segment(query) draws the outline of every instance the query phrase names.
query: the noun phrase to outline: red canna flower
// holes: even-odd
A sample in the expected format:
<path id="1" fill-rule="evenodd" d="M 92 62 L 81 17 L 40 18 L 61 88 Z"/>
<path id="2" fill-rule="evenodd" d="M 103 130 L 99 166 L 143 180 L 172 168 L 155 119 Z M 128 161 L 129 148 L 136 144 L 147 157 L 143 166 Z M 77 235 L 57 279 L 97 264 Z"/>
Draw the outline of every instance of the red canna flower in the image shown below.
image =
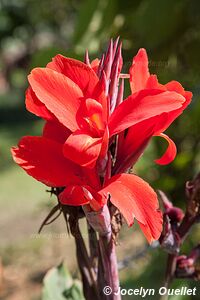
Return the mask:
<path id="1" fill-rule="evenodd" d="M 173 161 L 176 155 L 176 147 L 174 143 L 167 135 L 163 133 L 170 125 L 183 111 L 191 102 L 192 93 L 184 90 L 180 83 L 173 81 L 163 85 L 158 82 L 156 75 L 150 75 L 148 67 L 148 58 L 145 49 L 140 49 L 137 54 L 133 59 L 132 65 L 130 69 L 130 85 L 133 95 L 139 93 L 148 93 L 155 90 L 160 91 L 160 101 L 165 101 L 163 95 L 167 93 L 172 93 L 177 94 L 185 100 L 179 108 L 166 112 L 160 106 L 160 109 L 156 115 L 140 122 L 130 127 L 124 137 L 123 133 L 120 137 L 120 143 L 118 149 L 118 157 L 115 168 L 116 172 L 121 172 L 127 169 L 134 164 L 141 155 L 146 147 L 152 136 L 159 136 L 165 139 L 168 143 L 168 148 L 161 158 L 156 160 L 156 163 L 163 165 L 168 164 Z M 176 95 L 174 99 L 176 102 Z"/>
<path id="2" fill-rule="evenodd" d="M 26 93 L 26 106 L 29 111 L 46 120 L 42 137 L 23 137 L 20 141 L 18 146 L 12 149 L 13 158 L 29 175 L 51 187 L 59 187 L 63 189 L 58 198 L 62 204 L 80 206 L 89 204 L 93 210 L 98 210 L 106 204 L 108 200 L 120 210 L 129 225 L 132 225 L 135 217 L 149 242 L 159 238 L 162 227 L 162 215 L 158 208 L 158 202 L 156 194 L 150 186 L 136 175 L 124 174 L 113 175 L 119 172 L 119 164 L 124 168 L 128 164 L 143 150 L 151 136 L 163 131 L 180 113 L 186 105 L 187 98 L 179 84 L 163 86 L 155 83 L 155 77 L 150 76 L 147 84 L 147 71 L 137 71 L 133 64 L 131 78 L 132 95 L 123 101 L 123 83 L 118 87 L 122 65 L 121 46 L 114 44 L 110 43 L 107 53 L 100 61 L 95 61 L 90 64 L 88 56 L 85 63 L 58 55 L 44 68 L 34 68 L 28 78 L 30 85 Z M 116 165 L 112 148 L 117 145 L 118 139 L 118 151 Z M 135 129 L 144 130 L 140 133 L 136 131 L 137 140 L 133 139 L 133 146 L 131 142 Z M 157 122 L 160 117 L 161 123 Z"/>
<path id="3" fill-rule="evenodd" d="M 28 78 L 31 87 L 28 90 L 26 96 L 26 106 L 28 110 L 45 119 L 59 122 L 72 132 L 71 133 L 64 144 L 63 151 L 65 157 L 80 165 L 93 168 L 98 158 L 104 158 L 108 148 L 108 140 L 109 138 L 142 121 L 150 118 L 159 115 L 161 111 L 166 113 L 174 111 L 181 108 L 185 102 L 185 98 L 180 94 L 175 91 L 163 91 L 160 89 L 151 89 L 143 90 L 130 96 L 126 99 L 109 116 L 109 96 L 105 96 L 105 83 L 103 79 L 99 80 L 93 69 L 83 63 L 76 60 L 57 55 L 52 62 L 48 64 L 46 68 L 37 68 L 32 71 Z"/>

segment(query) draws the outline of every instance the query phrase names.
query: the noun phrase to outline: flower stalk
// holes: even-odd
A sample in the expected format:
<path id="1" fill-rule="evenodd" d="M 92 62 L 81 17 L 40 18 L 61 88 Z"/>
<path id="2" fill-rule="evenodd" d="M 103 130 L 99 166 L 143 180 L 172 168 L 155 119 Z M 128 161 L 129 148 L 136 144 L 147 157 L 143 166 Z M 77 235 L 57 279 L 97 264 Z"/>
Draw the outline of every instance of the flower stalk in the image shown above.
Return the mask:
<path id="1" fill-rule="evenodd" d="M 69 225 L 70 232 L 73 236 L 75 241 L 76 249 L 76 255 L 77 261 L 81 275 L 83 286 L 83 292 L 86 299 L 87 300 L 91 299 L 95 299 L 100 300 L 100 296 L 98 286 L 97 287 L 96 275 L 95 270 L 92 264 L 92 260 L 91 260 L 89 255 L 83 238 L 79 227 L 79 221 L 80 215 L 78 209 L 74 207 L 69 207 L 63 206 L 62 209 L 67 228 L 68 231 L 68 227 Z"/>
<path id="2" fill-rule="evenodd" d="M 96 212 L 91 211 L 90 207 L 86 206 L 83 207 L 87 220 L 91 227 L 98 233 L 99 239 L 99 247 L 101 259 L 103 267 L 103 280 L 99 277 L 99 283 L 104 282 L 104 286 L 102 287 L 109 286 L 112 290 L 112 294 L 107 296 L 106 299 L 111 300 L 121 300 L 120 296 L 115 295 L 115 292 L 117 292 L 119 287 L 119 280 L 118 271 L 117 260 L 114 241 L 112 237 L 111 224 L 111 219 L 109 210 L 107 205 L 104 205 L 102 209 Z"/>

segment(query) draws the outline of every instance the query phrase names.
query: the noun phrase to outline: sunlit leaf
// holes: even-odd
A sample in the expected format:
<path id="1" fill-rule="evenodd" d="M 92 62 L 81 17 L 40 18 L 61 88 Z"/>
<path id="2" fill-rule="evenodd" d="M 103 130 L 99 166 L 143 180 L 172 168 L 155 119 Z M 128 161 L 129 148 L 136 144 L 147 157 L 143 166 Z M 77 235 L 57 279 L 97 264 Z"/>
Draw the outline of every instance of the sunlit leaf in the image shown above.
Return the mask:
<path id="1" fill-rule="evenodd" d="M 84 297 L 82 292 L 81 283 L 77 280 L 73 280 L 66 266 L 62 263 L 61 265 L 56 268 L 53 268 L 49 271 L 47 273 L 44 279 L 44 284 L 42 294 L 42 300 L 84 300 Z"/>

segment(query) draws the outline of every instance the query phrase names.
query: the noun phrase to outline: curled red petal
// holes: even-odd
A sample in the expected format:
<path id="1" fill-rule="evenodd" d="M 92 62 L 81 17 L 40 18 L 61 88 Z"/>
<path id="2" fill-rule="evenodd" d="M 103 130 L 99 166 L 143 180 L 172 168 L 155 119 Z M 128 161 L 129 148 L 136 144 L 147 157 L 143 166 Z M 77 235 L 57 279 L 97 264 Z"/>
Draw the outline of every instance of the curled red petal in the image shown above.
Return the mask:
<path id="1" fill-rule="evenodd" d="M 74 132 L 77 128 L 78 130 L 78 125 L 76 121 L 76 114 L 79 108 L 81 100 L 83 96 L 82 92 L 78 86 L 70 79 L 62 74 L 47 68 L 34 68 L 28 78 L 29 82 L 33 90 L 38 98 L 55 116 L 62 124 Z"/>
<path id="2" fill-rule="evenodd" d="M 164 154 L 163 154 L 161 158 L 155 160 L 156 163 L 161 165 L 165 165 L 170 163 L 175 159 L 177 151 L 175 143 L 165 134 L 161 133 L 159 135 L 155 135 L 163 138 L 168 142 L 168 146 L 167 149 Z"/>
<path id="3" fill-rule="evenodd" d="M 135 175 L 131 174 L 120 174 L 114 176 L 109 180 L 104 188 L 99 192 L 103 195 L 110 194 L 110 200 L 120 211 L 126 220 L 130 227 L 133 223 L 135 217 L 138 222 L 140 226 L 142 224 L 141 228 L 149 242 L 159 239 L 162 229 L 162 215 L 158 208 L 158 201 L 157 196 L 153 189 L 143 180 L 139 177 Z"/>
<path id="4" fill-rule="evenodd" d="M 31 176 L 48 186 L 55 187 L 62 187 L 70 183 L 71 181 L 78 184 L 81 180 L 77 177 L 81 175 L 80 174 L 79 168 L 70 161 L 65 158 L 62 153 L 62 145 L 52 140 L 42 137 L 24 136 L 20 141 L 17 147 L 13 147 L 11 151 L 14 161 L 22 168 Z"/>
<path id="5" fill-rule="evenodd" d="M 179 82 L 175 81 L 171 81 L 165 85 L 165 88 L 169 91 L 177 92 L 178 93 L 183 96 L 185 100 L 182 106 L 182 107 L 179 108 L 165 115 L 162 121 L 158 123 L 154 134 L 156 135 L 166 130 L 177 117 L 182 114 L 182 113 L 190 103 L 192 98 L 192 93 L 188 91 L 185 91 L 181 84 Z"/>
<path id="6" fill-rule="evenodd" d="M 77 131 L 72 134 L 69 137 L 66 141 L 63 147 L 63 152 L 65 157 L 71 160 L 77 164 L 83 166 L 90 168 L 93 168 L 95 165 L 100 153 L 102 141 L 102 138 L 94 138 L 87 134 L 81 131 Z"/>
<path id="7" fill-rule="evenodd" d="M 148 77 L 150 76 L 148 66 L 148 59 L 147 54 L 145 49 L 141 48 L 133 59 L 132 65 L 129 72 L 130 74 L 130 85 L 132 93 L 134 93 L 145 88 Z"/>

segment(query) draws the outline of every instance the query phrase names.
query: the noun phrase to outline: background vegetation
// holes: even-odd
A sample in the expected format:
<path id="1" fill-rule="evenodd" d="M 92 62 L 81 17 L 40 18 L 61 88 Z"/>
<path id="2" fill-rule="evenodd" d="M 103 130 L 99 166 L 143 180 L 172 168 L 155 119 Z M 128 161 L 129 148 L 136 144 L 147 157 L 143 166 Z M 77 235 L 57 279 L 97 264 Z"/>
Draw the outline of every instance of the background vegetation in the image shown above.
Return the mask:
<path id="1" fill-rule="evenodd" d="M 178 154 L 174 162 L 168 166 L 157 166 L 153 161 L 162 154 L 166 145 L 157 138 L 152 141 L 140 162 L 136 166 L 134 170 L 155 187 L 164 190 L 175 204 L 184 208 L 185 204 L 184 186 L 186 181 L 191 179 L 200 169 L 200 154 L 199 150 L 200 140 L 200 62 L 200 0 L 129 0 L 123 1 L 114 0 L 0 0 L 0 213 L 0 226 L 1 230 L 0 253 L 3 262 L 4 278 L 0 299 L 15 300 L 40 299 L 42 277 L 48 268 L 66 258 L 69 269 L 76 275 L 73 254 L 73 238 L 59 236 L 65 229 L 62 220 L 46 229 L 44 236 L 34 237 L 40 223 L 53 202 L 45 191 L 45 187 L 25 175 L 13 162 L 9 150 L 10 146 L 15 145 L 21 136 L 39 134 L 43 122 L 24 110 L 24 92 L 27 86 L 27 75 L 34 66 L 44 66 L 57 53 L 76 58 L 83 59 L 85 49 L 87 48 L 92 58 L 98 57 L 110 38 L 120 36 L 123 43 L 124 72 L 128 71 L 133 57 L 141 46 L 146 48 L 149 56 L 151 73 L 157 73 L 161 84 L 173 79 L 178 80 L 187 89 L 192 91 L 194 95 L 192 104 L 184 113 L 166 132 L 177 144 Z M 122 283 L 126 286 L 135 287 L 135 286 L 154 287 L 161 285 L 164 270 L 165 255 L 156 250 L 148 253 L 132 263 L 121 274 Z M 120 258 L 132 255 L 144 247 L 144 239 L 135 225 L 134 230 L 124 230 L 121 237 L 121 245 L 118 250 Z M 196 227 L 188 239 L 185 251 L 196 244 L 199 235 Z M 192 282 L 177 282 L 176 284 L 192 285 Z"/>

